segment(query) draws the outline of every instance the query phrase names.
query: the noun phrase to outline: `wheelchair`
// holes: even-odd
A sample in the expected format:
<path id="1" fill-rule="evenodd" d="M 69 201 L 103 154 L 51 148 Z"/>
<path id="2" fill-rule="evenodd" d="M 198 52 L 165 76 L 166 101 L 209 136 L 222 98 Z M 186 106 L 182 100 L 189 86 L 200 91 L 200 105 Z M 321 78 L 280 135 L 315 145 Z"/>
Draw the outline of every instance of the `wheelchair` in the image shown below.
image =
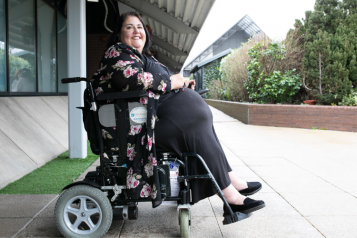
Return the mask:
<path id="1" fill-rule="evenodd" d="M 85 106 L 88 110 L 83 109 L 84 122 L 93 153 L 98 154 L 100 159 L 100 166 L 96 167 L 96 171 L 89 172 L 83 181 L 78 181 L 64 187 L 55 207 L 55 221 L 60 232 L 66 237 L 103 237 L 109 229 L 113 219 L 130 220 L 138 218 L 138 202 L 151 202 L 151 198 L 128 199 L 126 189 L 127 168 L 125 162 L 127 158 L 126 154 L 127 136 L 130 126 L 130 119 L 129 112 L 132 107 L 131 102 L 138 101 L 140 97 L 147 96 L 146 91 L 134 91 L 105 93 L 95 96 L 91 81 L 85 78 L 67 78 L 60 80 L 65 84 L 86 81 L 86 88 L 84 92 Z M 191 224 L 190 183 L 191 179 L 209 179 L 215 188 L 217 193 L 229 210 L 229 215 L 224 216 L 223 225 L 234 223 L 247 218 L 251 215 L 232 211 L 216 181 L 201 156 L 195 153 L 183 152 L 180 156 L 171 152 L 157 152 L 157 156 L 161 196 L 163 201 L 177 201 L 177 213 L 181 237 L 189 237 Z M 117 155 L 113 155 L 111 159 L 106 158 L 103 147 L 103 141 L 100 128 L 100 123 L 104 126 L 116 126 L 119 148 Z M 180 173 L 176 179 L 180 184 L 180 191 L 178 196 L 171 196 L 170 177 L 170 165 L 173 161 L 180 166 Z M 195 175 L 189 173 L 190 160 L 196 158 L 205 170 L 206 174 Z M 112 100 L 112 103 L 98 109 L 97 102 L 103 100 Z M 98 148 L 92 148 L 92 141 L 96 141 Z M 143 106 L 138 103 L 136 106 Z"/>

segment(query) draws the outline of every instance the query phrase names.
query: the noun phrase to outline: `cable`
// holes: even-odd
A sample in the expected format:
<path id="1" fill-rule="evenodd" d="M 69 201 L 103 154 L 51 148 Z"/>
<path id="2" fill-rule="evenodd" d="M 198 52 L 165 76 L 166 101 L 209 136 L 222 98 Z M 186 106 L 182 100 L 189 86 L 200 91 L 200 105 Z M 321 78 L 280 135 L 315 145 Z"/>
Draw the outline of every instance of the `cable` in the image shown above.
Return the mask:
<path id="1" fill-rule="evenodd" d="M 108 31 L 112 33 L 113 31 L 108 28 L 106 24 L 108 13 L 108 8 L 106 3 L 105 0 L 103 0 L 103 1 L 106 11 L 104 22 L 104 26 Z"/>

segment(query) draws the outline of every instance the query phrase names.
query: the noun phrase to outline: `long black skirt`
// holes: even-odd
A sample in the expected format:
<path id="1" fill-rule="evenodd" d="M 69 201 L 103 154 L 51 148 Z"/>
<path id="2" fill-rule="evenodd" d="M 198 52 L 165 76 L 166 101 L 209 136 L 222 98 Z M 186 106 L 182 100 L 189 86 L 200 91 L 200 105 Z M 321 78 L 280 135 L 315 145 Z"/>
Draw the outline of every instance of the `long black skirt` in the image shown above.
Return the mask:
<path id="1" fill-rule="evenodd" d="M 213 117 L 211 111 L 206 103 L 198 93 L 190 89 L 185 89 L 185 92 L 171 93 L 160 98 L 160 103 L 157 112 L 158 120 L 155 126 L 155 134 L 156 148 L 161 151 L 169 151 L 177 153 L 179 156 L 183 152 L 193 152 L 198 154 L 202 157 L 222 190 L 228 187 L 231 183 L 228 172 L 232 171 L 226 158 L 222 148 L 214 130 L 213 123 Z M 217 193 L 211 181 L 207 179 L 195 179 L 191 181 L 192 197 L 192 204 L 211 196 Z M 189 169 L 191 174 L 204 174 L 204 170 L 194 158 Z"/>

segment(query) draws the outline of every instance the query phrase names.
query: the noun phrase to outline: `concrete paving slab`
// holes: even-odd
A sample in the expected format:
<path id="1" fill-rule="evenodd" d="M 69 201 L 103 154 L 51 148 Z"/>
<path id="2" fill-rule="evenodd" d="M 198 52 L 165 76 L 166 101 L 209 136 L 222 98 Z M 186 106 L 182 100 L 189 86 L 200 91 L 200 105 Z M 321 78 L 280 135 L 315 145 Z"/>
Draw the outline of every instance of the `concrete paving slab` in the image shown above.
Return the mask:
<path id="1" fill-rule="evenodd" d="M 25 153 L 11 140 L 0 130 L 0 144 L 1 158 L 0 175 L 1 173 L 0 180 L 0 189 L 12 182 L 31 172 L 33 170 L 37 168 L 37 164 Z"/>
<path id="2" fill-rule="evenodd" d="M 16 101 L 12 98 L 0 98 L 0 121 L 2 132 L 37 164 L 41 166 L 66 150 L 66 148 L 59 144 L 57 140 L 48 132 L 33 118 L 23 111 Z"/>
<path id="3" fill-rule="evenodd" d="M 12 237 L 27 223 L 28 223 L 31 218 L 0 218 L 0 237 L 4 238 L 5 237 Z"/>
<path id="4" fill-rule="evenodd" d="M 26 113 L 33 117 L 37 123 L 38 123 L 61 144 L 64 148 L 68 148 L 68 123 L 61 117 L 47 104 L 39 97 L 27 97 L 29 98 L 14 97 L 14 99 L 23 110 Z M 26 104 L 25 102 L 26 99 Z"/>
<path id="5" fill-rule="evenodd" d="M 307 194 L 299 192 L 297 193 L 291 193 L 281 192 L 282 196 L 296 209 L 304 216 L 328 216 L 332 214 L 336 216 L 345 215 L 353 216 L 357 216 L 357 199 L 353 196 L 347 193 L 329 193 L 331 192 L 323 193 L 309 193 Z"/>
<path id="6" fill-rule="evenodd" d="M 325 180 L 333 185 L 337 187 L 343 191 L 350 193 L 353 193 L 357 191 L 357 178 L 355 174 L 353 175 L 349 175 L 347 176 L 343 174 L 338 175 L 336 174 L 332 175 L 334 176 L 325 176 L 324 179 Z"/>
<path id="7" fill-rule="evenodd" d="M 51 218 L 36 218 L 23 230 L 15 237 L 21 238 L 32 237 L 63 237 L 63 236 L 57 228 L 53 215 Z"/>
<path id="8" fill-rule="evenodd" d="M 230 150 L 227 146 L 223 145 L 222 146 L 222 147 L 227 159 L 228 160 L 230 165 L 233 166 L 244 166 L 245 164 Z"/>
<path id="9" fill-rule="evenodd" d="M 250 167 L 256 174 L 264 179 L 268 177 L 276 177 L 280 178 L 289 177 L 300 177 L 298 178 L 304 177 L 308 177 L 315 176 L 315 175 L 309 172 L 298 166 L 294 165 L 287 165 L 283 166 L 277 165 L 270 165 L 268 166 L 250 166 Z"/>
<path id="10" fill-rule="evenodd" d="M 139 216 L 137 220 L 128 220 L 124 222 L 123 228 L 119 237 L 178 237 L 180 236 L 176 206 L 160 206 L 154 209 L 152 209 L 151 203 L 139 203 L 138 207 L 139 209 Z"/>
<path id="11" fill-rule="evenodd" d="M 212 206 L 208 198 L 205 199 L 200 201 L 192 206 L 191 207 L 191 213 L 193 217 L 213 217 L 215 216 L 213 210 Z M 177 207 L 176 205 L 175 207 Z"/>
<path id="12" fill-rule="evenodd" d="M 234 146 L 232 143 L 232 145 L 226 144 L 227 146 L 236 156 L 241 157 L 260 157 L 273 158 L 280 157 L 280 154 L 275 151 L 268 149 L 264 149 L 259 146 L 253 149 L 249 147 L 248 148 L 244 146 L 244 147 L 237 148 L 237 145 Z"/>
<path id="13" fill-rule="evenodd" d="M 223 237 L 230 237 L 235 238 L 239 237 L 260 238 L 288 238 L 323 238 L 324 236 L 311 225 L 305 218 L 297 216 L 278 216 L 267 218 L 269 217 L 261 217 L 253 215 L 253 216 L 243 221 L 228 225 L 223 226 L 221 223 L 219 224 L 223 235 Z"/>
<path id="14" fill-rule="evenodd" d="M 27 218 L 27 217 L 31 218 L 35 216 L 42 208 L 49 204 L 51 200 L 58 195 L 51 194 L 41 195 L 37 194 L 27 195 L 20 195 L 0 194 L 0 217 L 3 218 Z"/>
<path id="15" fill-rule="evenodd" d="M 39 217 L 34 219 L 24 230 L 19 233 L 16 237 L 22 238 L 29 237 L 63 237 L 63 236 L 58 229 L 54 219 L 53 216 L 51 217 Z M 104 238 L 114 238 L 119 237 L 123 221 L 116 220 L 114 221 L 113 221 L 111 226 Z"/>
<path id="16" fill-rule="evenodd" d="M 206 237 L 210 237 L 214 238 L 223 237 L 218 223 L 215 217 L 198 217 L 194 216 L 192 219 L 191 224 L 190 237 L 201 237 L 205 238 Z"/>
<path id="17" fill-rule="evenodd" d="M 240 160 L 244 162 L 244 164 L 250 166 L 255 165 L 259 166 L 272 165 L 280 165 L 284 166 L 287 165 L 292 165 L 292 162 L 284 158 L 280 157 L 246 157 L 242 156 L 241 158 L 240 156 Z"/>
<path id="18" fill-rule="evenodd" d="M 313 177 L 309 176 L 310 177 L 287 177 L 281 178 L 277 177 L 273 177 L 265 178 L 271 188 L 275 190 L 278 193 L 286 192 L 289 193 L 302 193 L 307 194 L 312 193 L 327 192 L 336 193 L 343 192 L 343 190 L 324 180 L 318 177 L 314 176 Z"/>
<path id="19" fill-rule="evenodd" d="M 328 238 L 337 238 L 341 237 L 346 238 L 353 238 L 357 237 L 357 216 L 336 216 L 332 215 L 334 216 L 306 216 L 307 220 Z"/>
<path id="20" fill-rule="evenodd" d="M 232 169 L 235 174 L 239 177 L 253 177 L 251 178 L 257 177 L 257 174 L 252 171 L 249 167 L 245 166 L 231 166 Z"/>
<path id="21" fill-rule="evenodd" d="M 226 114 L 221 111 L 216 109 L 216 108 L 209 106 L 211 110 L 214 120 L 214 122 L 229 122 L 231 121 L 238 122 L 238 120 Z"/>

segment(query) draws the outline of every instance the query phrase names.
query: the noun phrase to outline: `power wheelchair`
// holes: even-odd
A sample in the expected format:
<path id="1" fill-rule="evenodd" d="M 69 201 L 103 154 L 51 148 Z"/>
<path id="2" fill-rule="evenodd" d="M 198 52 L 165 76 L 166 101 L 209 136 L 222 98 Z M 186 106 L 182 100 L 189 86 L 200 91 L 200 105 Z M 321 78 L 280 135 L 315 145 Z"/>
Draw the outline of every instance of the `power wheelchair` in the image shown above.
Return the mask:
<path id="1" fill-rule="evenodd" d="M 84 92 L 84 100 L 85 106 L 83 110 L 84 122 L 93 153 L 98 154 L 100 158 L 100 164 L 95 171 L 89 172 L 83 181 L 75 182 L 64 187 L 55 207 L 55 218 L 58 229 L 66 237 L 101 237 L 106 234 L 111 225 L 113 218 L 125 220 L 138 218 L 138 202 L 150 202 L 152 198 L 128 199 L 126 192 L 126 184 L 127 168 L 125 162 L 127 158 L 126 154 L 127 136 L 130 126 L 129 103 L 147 95 L 146 91 L 135 91 L 106 93 L 95 96 L 91 81 L 85 78 L 75 78 L 66 78 L 61 80 L 63 84 L 85 81 L 87 86 Z M 191 224 L 190 199 L 190 179 L 209 179 L 215 188 L 217 193 L 229 210 L 230 215 L 224 217 L 223 224 L 231 224 L 247 218 L 251 215 L 232 211 L 216 181 L 201 156 L 195 153 L 183 152 L 181 156 L 171 152 L 157 152 L 157 156 L 161 196 L 163 201 L 176 201 L 181 237 L 189 237 Z M 118 154 L 108 161 L 104 154 L 102 137 L 100 127 L 103 123 L 107 125 L 116 126 L 119 146 Z M 176 162 L 180 167 L 180 173 L 177 179 L 180 184 L 180 191 L 178 196 L 171 196 L 170 179 L 170 170 L 169 165 L 170 161 Z M 190 165 L 190 160 L 195 158 L 200 162 L 207 174 L 199 175 L 189 174 L 187 169 Z M 109 104 L 112 110 L 105 110 L 104 115 L 97 106 L 99 100 L 113 100 L 113 104 Z"/>

